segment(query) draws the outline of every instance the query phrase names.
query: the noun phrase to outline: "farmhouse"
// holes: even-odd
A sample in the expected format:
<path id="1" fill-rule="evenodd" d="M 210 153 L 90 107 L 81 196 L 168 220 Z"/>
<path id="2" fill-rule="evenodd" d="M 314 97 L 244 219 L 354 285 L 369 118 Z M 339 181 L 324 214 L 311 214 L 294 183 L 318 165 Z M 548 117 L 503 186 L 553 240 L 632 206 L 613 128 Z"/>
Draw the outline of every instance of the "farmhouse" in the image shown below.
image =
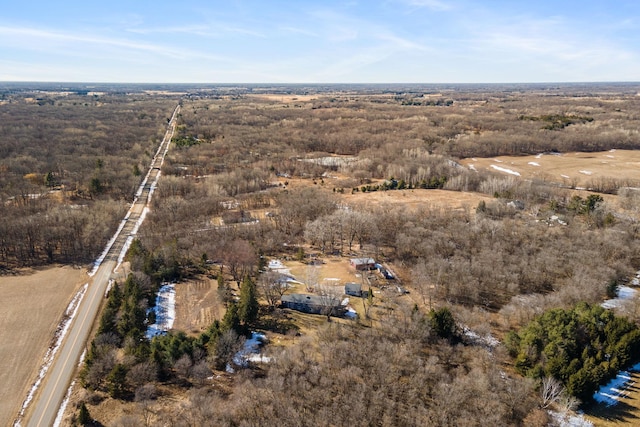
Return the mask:
<path id="1" fill-rule="evenodd" d="M 281 296 L 281 306 L 284 308 L 288 308 L 306 313 L 315 314 L 325 314 L 330 310 L 332 310 L 331 314 L 335 316 L 340 316 L 344 315 L 346 308 L 342 306 L 339 299 L 308 294 L 289 294 Z"/>
<path id="2" fill-rule="evenodd" d="M 375 260 L 372 258 L 353 258 L 351 259 L 350 260 L 350 265 L 356 269 L 357 271 L 370 270 L 375 268 Z"/>

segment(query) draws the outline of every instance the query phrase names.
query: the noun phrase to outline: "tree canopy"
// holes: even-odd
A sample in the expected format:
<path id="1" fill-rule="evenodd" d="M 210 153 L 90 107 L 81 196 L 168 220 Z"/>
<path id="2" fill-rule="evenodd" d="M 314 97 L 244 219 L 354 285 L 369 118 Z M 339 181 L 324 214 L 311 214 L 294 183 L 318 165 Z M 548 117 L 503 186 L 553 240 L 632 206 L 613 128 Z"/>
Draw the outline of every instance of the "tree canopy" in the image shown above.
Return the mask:
<path id="1" fill-rule="evenodd" d="M 585 402 L 590 401 L 598 386 L 607 382 L 616 375 L 617 371 L 626 368 L 634 361 L 640 349 L 640 331 L 637 326 L 625 318 L 617 316 L 601 307 L 582 302 L 571 309 L 552 309 L 539 316 L 517 333 L 513 332 L 507 337 L 506 344 L 515 361 L 516 368 L 523 374 L 530 377 L 539 378 L 546 376 L 558 379 L 566 386 L 569 393 Z"/>

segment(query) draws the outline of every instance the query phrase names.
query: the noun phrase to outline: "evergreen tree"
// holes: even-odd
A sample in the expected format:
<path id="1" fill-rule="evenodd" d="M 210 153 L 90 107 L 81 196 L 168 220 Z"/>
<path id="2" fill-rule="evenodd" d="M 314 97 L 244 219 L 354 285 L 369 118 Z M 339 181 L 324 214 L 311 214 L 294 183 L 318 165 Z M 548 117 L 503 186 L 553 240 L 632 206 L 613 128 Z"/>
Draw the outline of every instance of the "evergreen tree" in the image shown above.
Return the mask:
<path id="1" fill-rule="evenodd" d="M 229 305 L 226 312 L 224 318 L 223 316 L 221 331 L 224 332 L 231 330 L 233 330 L 237 332 L 240 331 L 240 319 L 238 313 L 238 307 L 236 303 L 232 301 Z"/>
<path id="2" fill-rule="evenodd" d="M 126 391 L 126 379 L 127 369 L 124 365 L 120 364 L 116 364 L 107 377 L 107 386 L 110 396 L 117 399 L 123 397 Z"/>
<path id="3" fill-rule="evenodd" d="M 448 308 L 444 307 L 438 310 L 430 310 L 430 320 L 431 326 L 434 331 L 438 336 L 442 338 L 449 339 L 454 338 L 456 331 L 456 327 L 455 320 L 451 312 Z"/>
<path id="4" fill-rule="evenodd" d="M 79 425 L 84 426 L 88 425 L 92 423 L 92 419 L 86 406 L 84 402 L 80 406 L 77 420 Z"/>
<path id="5" fill-rule="evenodd" d="M 256 287 L 252 280 L 246 275 L 240 287 L 240 298 L 238 306 L 238 315 L 241 322 L 245 325 L 253 324 L 257 320 L 259 307 Z"/>

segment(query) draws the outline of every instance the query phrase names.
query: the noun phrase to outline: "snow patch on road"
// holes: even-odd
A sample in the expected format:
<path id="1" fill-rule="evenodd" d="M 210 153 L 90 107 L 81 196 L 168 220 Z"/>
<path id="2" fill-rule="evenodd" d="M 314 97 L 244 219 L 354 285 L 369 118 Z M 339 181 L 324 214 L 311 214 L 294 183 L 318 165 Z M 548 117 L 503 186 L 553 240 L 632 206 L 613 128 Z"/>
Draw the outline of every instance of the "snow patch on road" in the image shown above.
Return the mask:
<path id="1" fill-rule="evenodd" d="M 109 251 L 122 230 L 125 225 L 130 214 L 129 210 L 124 220 L 120 224 L 117 230 L 114 234 L 110 241 L 108 242 L 103 251 L 96 261 L 94 262 L 94 266 L 92 270 L 88 274 L 91 278 L 95 275 L 101 264 Z"/>
<path id="2" fill-rule="evenodd" d="M 528 162 L 528 164 L 534 166 L 539 167 L 540 165 L 539 163 L 535 162 Z"/>
<path id="3" fill-rule="evenodd" d="M 580 170 L 579 173 L 586 175 L 592 175 L 593 173 L 592 171 L 586 170 Z"/>

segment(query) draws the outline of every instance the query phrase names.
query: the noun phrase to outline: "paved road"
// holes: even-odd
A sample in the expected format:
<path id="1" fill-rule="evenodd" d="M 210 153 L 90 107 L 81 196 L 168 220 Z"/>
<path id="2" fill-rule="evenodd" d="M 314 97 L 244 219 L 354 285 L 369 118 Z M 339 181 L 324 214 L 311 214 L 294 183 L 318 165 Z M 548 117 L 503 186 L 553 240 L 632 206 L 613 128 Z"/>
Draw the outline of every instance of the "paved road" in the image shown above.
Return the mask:
<path id="1" fill-rule="evenodd" d="M 56 415 L 77 368 L 80 356 L 85 347 L 105 294 L 109 280 L 127 239 L 132 233 L 136 224 L 149 200 L 151 188 L 159 177 L 160 169 L 165 154 L 175 129 L 175 119 L 179 110 L 179 105 L 175 110 L 164 138 L 151 165 L 146 180 L 136 201 L 129 211 L 127 221 L 105 257 L 103 262 L 93 278 L 78 309 L 76 316 L 64 342 L 46 376 L 43 384 L 26 416 L 28 426 L 49 426 L 53 425 Z"/>

